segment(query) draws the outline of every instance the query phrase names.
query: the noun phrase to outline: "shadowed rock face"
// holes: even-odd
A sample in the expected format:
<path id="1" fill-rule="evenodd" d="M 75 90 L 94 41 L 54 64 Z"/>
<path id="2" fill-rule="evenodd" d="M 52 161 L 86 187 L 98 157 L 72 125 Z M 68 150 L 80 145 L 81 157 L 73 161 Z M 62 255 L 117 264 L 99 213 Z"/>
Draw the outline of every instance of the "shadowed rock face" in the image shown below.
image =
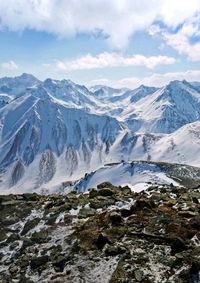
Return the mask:
<path id="1" fill-rule="evenodd" d="M 73 130 L 74 146 L 75 148 L 79 147 L 81 140 L 81 128 L 79 123 L 76 119 L 73 124 Z"/>
<path id="2" fill-rule="evenodd" d="M 82 147 L 84 162 L 85 160 L 86 164 L 89 164 L 91 160 L 91 153 L 88 148 L 85 142 L 82 142 Z"/>
<path id="3" fill-rule="evenodd" d="M 19 130 L 16 135 L 10 148 L 3 160 L 2 163 L 2 164 L 7 166 L 11 164 L 16 158 L 17 153 L 20 151 L 20 148 L 23 141 L 27 132 L 28 132 L 30 126 L 29 122 L 26 122 Z"/>
<path id="4" fill-rule="evenodd" d="M 38 127 L 33 126 L 30 137 L 30 145 L 26 147 L 23 154 L 23 158 L 25 165 L 30 165 L 33 161 L 36 155 L 39 150 L 41 139 L 41 128 L 36 128 Z"/>
<path id="5" fill-rule="evenodd" d="M 39 185 L 44 184 L 51 180 L 53 177 L 56 171 L 56 160 L 54 155 L 50 149 L 47 149 L 47 150 L 43 152 L 40 160 L 39 167 L 39 179 L 38 183 Z"/>
<path id="6" fill-rule="evenodd" d="M 15 185 L 23 176 L 25 171 L 24 168 L 24 167 L 21 160 L 19 160 L 15 165 L 11 174 L 11 186 Z"/>
<path id="7" fill-rule="evenodd" d="M 66 144 L 67 138 L 67 128 L 65 124 L 59 119 L 58 118 L 53 128 L 52 129 L 52 137 L 55 143 L 55 146 L 57 150 L 57 155 L 59 156 L 63 151 Z"/>
<path id="8" fill-rule="evenodd" d="M 68 146 L 65 157 L 66 162 L 67 166 L 67 173 L 70 175 L 72 175 L 75 170 L 77 169 L 78 165 L 78 156 L 76 151 L 74 147 L 72 146 Z"/>
<path id="9" fill-rule="evenodd" d="M 87 133 L 89 138 L 88 139 L 88 144 L 91 151 L 93 151 L 98 142 L 97 139 L 98 125 L 96 125 L 96 129 L 88 122 L 87 121 L 86 128 L 86 133 Z"/>
<path id="10" fill-rule="evenodd" d="M 138 139 L 138 136 L 133 133 L 126 133 L 123 137 L 120 143 L 123 152 L 127 152 L 131 153 L 131 152 L 136 144 Z"/>
<path id="11" fill-rule="evenodd" d="M 109 117 L 107 117 L 106 122 L 103 128 L 102 134 L 102 138 L 103 142 L 106 142 L 104 143 L 109 142 L 111 144 L 113 144 L 115 140 L 115 134 L 113 130 L 112 119 Z"/>

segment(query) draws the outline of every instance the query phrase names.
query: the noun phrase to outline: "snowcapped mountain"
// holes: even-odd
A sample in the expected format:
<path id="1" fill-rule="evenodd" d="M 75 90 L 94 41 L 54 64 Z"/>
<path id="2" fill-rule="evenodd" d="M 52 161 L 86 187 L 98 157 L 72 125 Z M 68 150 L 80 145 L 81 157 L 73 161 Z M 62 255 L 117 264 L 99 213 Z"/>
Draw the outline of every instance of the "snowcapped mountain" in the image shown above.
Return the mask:
<path id="1" fill-rule="evenodd" d="M 32 75 L 24 73 L 21 76 L 15 77 L 14 78 L 6 77 L 0 79 L 0 94 L 3 93 L 10 95 L 17 96 L 25 91 L 26 91 L 26 89 L 30 87 L 34 87 L 38 86 L 41 82 L 36 78 Z"/>
<path id="2" fill-rule="evenodd" d="M 77 108 L 78 107 L 83 107 L 88 109 L 88 111 L 90 107 L 95 108 L 96 106 L 95 100 L 88 89 L 84 86 L 83 86 L 76 84 L 69 80 L 65 80 L 59 81 L 58 80 L 46 79 L 42 85 L 45 90 L 54 97 L 60 100 L 62 100 L 66 102 L 68 106 Z"/>
<path id="3" fill-rule="evenodd" d="M 138 98 L 132 107 L 129 105 L 129 108 L 125 114 L 125 123 L 130 130 L 136 131 L 156 133 L 171 133 L 188 123 L 194 122 L 199 120 L 200 112 L 200 93 L 196 90 L 187 82 L 174 81 L 169 84 L 161 89 L 158 90 L 149 95 L 143 97 L 138 100 Z"/>
<path id="4" fill-rule="evenodd" d="M 129 90 L 125 88 L 119 89 L 117 89 L 106 86 L 98 85 L 100 86 L 95 86 L 89 89 L 93 92 L 93 94 L 94 96 L 101 100 L 107 98 L 108 100 L 112 98 L 114 96 L 119 97 L 123 94 Z"/>
<path id="5" fill-rule="evenodd" d="M 191 82 L 190 84 L 200 92 L 200 82 Z"/>
<path id="6" fill-rule="evenodd" d="M 172 82 L 160 89 L 152 87 L 149 87 L 142 85 L 138 88 L 134 90 L 122 91 L 121 90 L 117 93 L 112 90 L 109 96 L 109 88 L 105 91 L 103 87 L 96 91 L 97 93 L 101 93 L 95 97 L 103 104 L 104 103 L 103 108 L 99 110 L 118 119 L 131 130 L 135 132 L 162 133 L 172 133 L 187 123 L 191 123 L 199 120 L 200 112 L 200 92 L 198 88 L 198 84 L 193 85 L 185 81 L 172 81 Z"/>
<path id="7" fill-rule="evenodd" d="M 38 171 L 37 180 L 37 185 L 41 185 L 51 180 L 55 173 L 59 162 L 66 176 L 72 174 L 76 170 L 81 170 L 81 166 L 85 170 L 90 168 L 90 163 L 94 162 L 93 166 L 102 162 L 101 158 L 103 153 L 108 153 L 111 145 L 113 144 L 121 128 L 120 124 L 113 118 L 106 116 L 91 115 L 82 110 L 68 108 L 56 101 L 46 92 L 41 98 L 41 93 L 37 96 L 28 93 L 14 100 L 5 107 L 0 110 L 1 132 L 1 137 L 0 160 L 2 168 L 11 168 L 7 175 L 3 174 L 2 178 L 8 177 L 7 181 L 9 186 L 16 185 L 26 172 L 26 169 L 30 167 Z"/>
<path id="8" fill-rule="evenodd" d="M 145 160 L 174 162 L 199 166 L 198 154 L 200 150 L 199 138 L 200 134 L 200 123 L 199 119 L 200 111 L 200 94 L 197 88 L 185 81 L 174 81 L 161 89 L 143 86 L 131 91 L 125 89 L 117 90 L 106 87 L 101 87 L 92 92 L 85 87 L 66 80 L 61 81 L 48 79 L 43 82 L 28 74 L 14 78 L 0 78 L 0 102 L 2 102 L 0 110 L 0 192 L 19 192 L 23 190 L 29 191 L 61 188 L 61 183 L 72 182 L 83 177 L 87 173 L 98 169 L 107 163 L 137 160 Z M 124 174 L 124 178 L 121 177 L 121 183 L 125 183 L 128 174 Z M 120 169 L 115 175 L 122 176 Z"/>

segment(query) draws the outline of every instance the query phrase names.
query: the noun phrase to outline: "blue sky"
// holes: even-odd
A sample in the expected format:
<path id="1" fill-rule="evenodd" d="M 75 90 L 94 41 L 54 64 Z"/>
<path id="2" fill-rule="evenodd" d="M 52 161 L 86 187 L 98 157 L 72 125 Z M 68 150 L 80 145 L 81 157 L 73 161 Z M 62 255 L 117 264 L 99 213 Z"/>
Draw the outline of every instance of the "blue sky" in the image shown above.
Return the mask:
<path id="1" fill-rule="evenodd" d="M 0 76 L 17 76 L 24 72 L 31 73 L 42 80 L 48 77 L 59 79 L 70 79 L 78 83 L 87 85 L 104 84 L 116 87 L 127 87 L 134 88 L 141 84 L 160 86 L 174 79 L 186 79 L 190 81 L 200 81 L 200 0 L 175 0 L 92 0 L 14 0 L 0 0 Z"/>

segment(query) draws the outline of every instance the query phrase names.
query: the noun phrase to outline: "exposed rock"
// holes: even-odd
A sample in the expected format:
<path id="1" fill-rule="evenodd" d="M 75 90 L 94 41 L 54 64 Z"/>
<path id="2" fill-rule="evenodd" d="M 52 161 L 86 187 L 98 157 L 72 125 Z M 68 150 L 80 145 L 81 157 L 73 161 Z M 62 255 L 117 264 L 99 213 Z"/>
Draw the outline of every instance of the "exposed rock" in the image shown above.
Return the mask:
<path id="1" fill-rule="evenodd" d="M 135 270 L 134 273 L 135 279 L 140 282 L 142 281 L 142 272 L 138 270 Z"/>
<path id="2" fill-rule="evenodd" d="M 57 195 L 42 196 L 35 194 L 1 196 L 0 232 L 0 282 L 6 282 L 74 282 L 88 282 L 117 283 L 121 282 L 166 283 L 170 282 L 175 283 L 199 283 L 200 261 L 200 237 L 199 202 L 193 201 L 194 197 L 200 200 L 200 188 L 195 189 L 174 187 L 166 185 L 153 185 L 144 192 L 136 193 L 132 192 L 129 187 L 117 187 L 105 182 L 97 190 L 91 189 L 89 193 L 70 192 L 67 196 Z"/>
<path id="3" fill-rule="evenodd" d="M 96 212 L 95 209 L 91 208 L 82 208 L 79 212 L 78 218 L 85 218 L 95 215 Z"/>
<path id="4" fill-rule="evenodd" d="M 26 234 L 29 230 L 33 229 L 40 221 L 40 218 L 35 218 L 35 219 L 27 221 L 25 224 L 23 229 L 21 233 L 22 236 Z"/>
<path id="5" fill-rule="evenodd" d="M 110 216 L 110 219 L 113 224 L 117 224 L 121 223 L 122 217 L 121 219 L 121 215 L 117 212 L 113 211 L 112 213 L 111 211 L 109 218 Z"/>
<path id="6" fill-rule="evenodd" d="M 106 248 L 105 253 L 107 256 L 114 256 L 125 253 L 126 251 L 127 250 L 118 246 L 110 246 L 110 245 Z"/>
<path id="7" fill-rule="evenodd" d="M 113 191 L 111 189 L 107 188 L 101 188 L 97 193 L 97 195 L 102 196 L 112 196 L 113 195 Z"/>
<path id="8" fill-rule="evenodd" d="M 43 230 L 39 232 L 34 232 L 31 237 L 31 241 L 37 243 L 44 243 L 48 241 L 48 232 L 47 230 Z"/>
<path id="9" fill-rule="evenodd" d="M 46 264 L 48 262 L 49 258 L 47 255 L 43 255 L 45 256 L 36 257 L 32 258 L 30 264 L 31 268 L 34 269 L 35 269 L 41 266 L 42 265 Z"/>

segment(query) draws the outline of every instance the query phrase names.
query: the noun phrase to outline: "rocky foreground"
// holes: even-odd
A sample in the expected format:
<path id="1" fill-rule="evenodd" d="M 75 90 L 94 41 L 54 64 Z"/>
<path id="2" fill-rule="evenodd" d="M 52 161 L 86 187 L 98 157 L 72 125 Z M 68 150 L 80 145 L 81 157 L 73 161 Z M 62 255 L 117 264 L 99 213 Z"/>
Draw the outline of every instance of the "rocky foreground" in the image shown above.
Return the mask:
<path id="1" fill-rule="evenodd" d="M 43 196 L 35 194 L 9 195 L 0 197 L 0 282 L 4 283 L 11 282 L 29 283 L 34 282 L 73 282 L 100 283 L 108 282 L 112 283 L 119 282 L 139 282 L 148 283 L 175 282 L 179 283 L 200 282 L 200 188 L 195 188 L 171 187 L 167 185 L 151 185 L 147 190 L 140 193 L 134 193 L 127 187 L 116 187 L 108 183 L 102 183 L 97 190 L 91 189 L 89 193 L 80 193 L 72 192 L 66 196 L 58 195 Z"/>

